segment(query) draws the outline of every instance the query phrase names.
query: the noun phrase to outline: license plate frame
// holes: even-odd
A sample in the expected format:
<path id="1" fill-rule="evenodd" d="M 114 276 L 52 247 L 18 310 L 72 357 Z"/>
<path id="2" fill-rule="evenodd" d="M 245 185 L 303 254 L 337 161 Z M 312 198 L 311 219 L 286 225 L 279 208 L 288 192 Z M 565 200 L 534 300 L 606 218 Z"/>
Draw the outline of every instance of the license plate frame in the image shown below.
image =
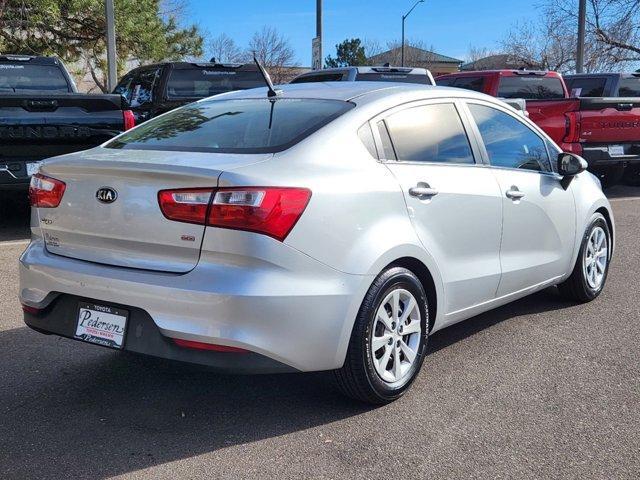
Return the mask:
<path id="1" fill-rule="evenodd" d="M 100 345 L 115 349 L 123 349 L 125 342 L 127 329 L 129 318 L 129 311 L 104 304 L 97 304 L 89 302 L 79 302 L 76 315 L 76 324 L 74 338 L 86 342 Z"/>

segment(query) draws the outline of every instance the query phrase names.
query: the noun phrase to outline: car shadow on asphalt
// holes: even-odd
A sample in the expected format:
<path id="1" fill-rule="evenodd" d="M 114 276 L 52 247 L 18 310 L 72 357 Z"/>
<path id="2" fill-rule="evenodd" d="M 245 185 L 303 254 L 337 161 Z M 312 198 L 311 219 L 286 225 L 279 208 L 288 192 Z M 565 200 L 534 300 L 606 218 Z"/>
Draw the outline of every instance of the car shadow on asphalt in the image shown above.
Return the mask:
<path id="1" fill-rule="evenodd" d="M 25 327 L 0 332 L 0 386 L 0 478 L 104 478 L 214 451 L 222 448 L 280 436 L 349 418 L 370 411 L 371 407 L 343 398 L 336 390 L 330 373 L 241 376 L 219 375 L 205 368 L 123 353 L 36 333 Z M 559 309 L 571 305 L 552 293 L 545 291 L 438 332 L 431 339 L 430 352 L 436 352 L 505 320 L 522 315 Z"/>

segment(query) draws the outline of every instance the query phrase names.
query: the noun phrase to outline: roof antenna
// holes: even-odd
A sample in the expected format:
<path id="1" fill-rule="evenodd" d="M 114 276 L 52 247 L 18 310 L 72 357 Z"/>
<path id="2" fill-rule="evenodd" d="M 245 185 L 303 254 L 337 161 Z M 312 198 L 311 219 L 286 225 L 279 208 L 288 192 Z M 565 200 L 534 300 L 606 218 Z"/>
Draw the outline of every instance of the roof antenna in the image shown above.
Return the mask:
<path id="1" fill-rule="evenodd" d="M 254 61 L 263 77 L 264 80 L 267 85 L 268 91 L 268 97 L 271 98 L 276 97 L 282 93 L 282 90 L 275 90 L 274 86 L 269 74 L 263 66 L 259 62 L 254 53 Z"/>

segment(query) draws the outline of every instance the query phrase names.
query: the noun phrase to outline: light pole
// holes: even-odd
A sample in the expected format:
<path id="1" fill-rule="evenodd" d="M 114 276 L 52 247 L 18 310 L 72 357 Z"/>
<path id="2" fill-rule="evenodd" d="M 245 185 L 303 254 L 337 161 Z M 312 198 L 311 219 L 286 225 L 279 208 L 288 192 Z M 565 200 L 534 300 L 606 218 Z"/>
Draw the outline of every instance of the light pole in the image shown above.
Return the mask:
<path id="1" fill-rule="evenodd" d="M 401 62 L 401 66 L 405 67 L 404 66 L 404 62 L 405 42 L 405 21 L 406 19 L 416 7 L 419 3 L 424 3 L 424 0 L 418 0 L 406 14 L 402 16 L 402 29 Z"/>
<path id="2" fill-rule="evenodd" d="M 582 73 L 584 69 L 585 38 L 586 22 L 586 0 L 579 0 L 578 23 L 577 54 L 576 52 L 576 73 Z"/>
<path id="3" fill-rule="evenodd" d="M 115 20 L 114 15 L 114 0 L 105 0 L 105 11 L 107 32 L 107 68 L 108 72 L 107 79 L 107 87 L 110 93 L 114 89 L 117 83 L 116 54 Z"/>

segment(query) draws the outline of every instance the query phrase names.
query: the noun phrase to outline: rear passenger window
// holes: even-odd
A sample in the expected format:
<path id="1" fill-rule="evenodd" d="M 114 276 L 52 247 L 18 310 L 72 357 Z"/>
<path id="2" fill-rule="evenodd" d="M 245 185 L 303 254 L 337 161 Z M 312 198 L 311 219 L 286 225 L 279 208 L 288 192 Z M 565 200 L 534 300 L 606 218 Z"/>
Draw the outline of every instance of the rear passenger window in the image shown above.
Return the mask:
<path id="1" fill-rule="evenodd" d="M 567 83 L 567 88 L 571 91 L 577 89 L 576 96 L 581 97 L 603 97 L 606 82 L 606 78 L 577 78 L 575 79 L 570 79 Z"/>
<path id="2" fill-rule="evenodd" d="M 468 138 L 456 108 L 453 104 L 437 104 L 409 108 L 391 115 L 385 121 L 387 125 L 395 151 L 398 160 L 403 161 L 446 163 L 461 164 L 473 164 L 474 160 Z"/>
<path id="3" fill-rule="evenodd" d="M 545 142 L 537 133 L 520 121 L 502 111 L 486 106 L 475 104 L 469 104 L 469 108 L 477 124 L 488 154 L 491 165 L 502 167 L 537 171 L 542 172 L 551 172 L 552 170 Z"/>

